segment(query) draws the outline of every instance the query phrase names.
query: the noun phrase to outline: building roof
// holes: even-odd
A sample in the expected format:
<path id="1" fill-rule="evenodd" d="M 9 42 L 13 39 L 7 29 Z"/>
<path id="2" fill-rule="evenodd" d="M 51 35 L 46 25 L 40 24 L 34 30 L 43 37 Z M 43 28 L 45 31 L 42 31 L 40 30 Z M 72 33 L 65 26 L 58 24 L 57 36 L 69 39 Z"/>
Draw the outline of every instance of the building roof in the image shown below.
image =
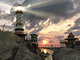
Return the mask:
<path id="1" fill-rule="evenodd" d="M 20 3 L 18 6 L 22 6 Z"/>
<path id="2" fill-rule="evenodd" d="M 72 32 L 70 32 L 68 36 L 74 36 Z"/>
<path id="3" fill-rule="evenodd" d="M 79 38 L 75 38 L 72 32 L 70 32 L 68 36 L 69 37 L 64 40 L 77 40 Z"/>

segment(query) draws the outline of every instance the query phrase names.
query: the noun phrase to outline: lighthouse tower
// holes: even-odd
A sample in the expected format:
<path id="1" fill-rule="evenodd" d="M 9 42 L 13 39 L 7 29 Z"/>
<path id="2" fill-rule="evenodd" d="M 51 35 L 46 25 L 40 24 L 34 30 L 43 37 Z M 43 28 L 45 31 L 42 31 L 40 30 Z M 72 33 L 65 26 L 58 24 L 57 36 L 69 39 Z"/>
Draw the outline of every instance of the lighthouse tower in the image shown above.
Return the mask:
<path id="1" fill-rule="evenodd" d="M 23 22 L 23 9 L 20 4 L 19 4 L 17 8 L 16 9 L 16 23 L 15 34 L 24 39 L 25 41 L 25 38 L 26 34 L 24 33 Z"/>

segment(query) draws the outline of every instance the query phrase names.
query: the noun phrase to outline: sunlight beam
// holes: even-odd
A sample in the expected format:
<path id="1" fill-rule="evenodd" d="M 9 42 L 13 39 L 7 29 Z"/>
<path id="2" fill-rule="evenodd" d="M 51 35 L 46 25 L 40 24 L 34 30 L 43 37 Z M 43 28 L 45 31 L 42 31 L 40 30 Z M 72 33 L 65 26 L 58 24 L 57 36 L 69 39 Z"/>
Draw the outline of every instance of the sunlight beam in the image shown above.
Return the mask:
<path id="1" fill-rule="evenodd" d="M 34 7 L 39 6 L 45 4 L 45 6 L 47 2 L 48 3 L 52 1 L 53 0 L 45 0 L 47 1 L 42 1 L 36 2 L 31 4 L 31 7 Z"/>
<path id="2" fill-rule="evenodd" d="M 0 5 L 5 6 L 9 8 L 11 7 L 11 5 L 1 2 L 0 1 Z"/>
<path id="3" fill-rule="evenodd" d="M 32 3 L 31 2 L 31 7 L 36 7 L 47 6 L 48 5 L 61 3 L 67 1 L 65 0 L 59 0 L 61 1 L 57 0 L 42 0 L 44 1 L 40 1 Z M 66 0 L 68 1 L 70 0 Z"/>
<path id="4" fill-rule="evenodd" d="M 35 10 L 31 11 L 33 10 L 27 10 L 25 11 L 36 15 L 37 16 L 46 17 L 50 17 L 54 15 L 52 14 L 47 12 Z"/>
<path id="5" fill-rule="evenodd" d="M 1 9 L 7 11 L 5 12 L 10 13 L 10 7 L 11 9 L 12 5 L 7 4 L 3 2 L 0 2 L 0 7 Z"/>

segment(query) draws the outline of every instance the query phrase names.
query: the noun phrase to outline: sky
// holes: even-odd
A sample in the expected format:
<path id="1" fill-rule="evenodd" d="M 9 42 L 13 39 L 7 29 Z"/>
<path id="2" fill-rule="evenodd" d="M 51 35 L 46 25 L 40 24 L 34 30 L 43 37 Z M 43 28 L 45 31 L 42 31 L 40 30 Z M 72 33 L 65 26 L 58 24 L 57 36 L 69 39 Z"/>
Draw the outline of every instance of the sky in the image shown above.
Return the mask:
<path id="1" fill-rule="evenodd" d="M 38 41 L 39 45 L 51 45 L 51 44 L 55 46 L 59 46 L 60 45 L 59 41 L 62 40 L 64 40 L 70 32 L 74 32 L 72 33 L 76 36 L 74 37 L 80 38 L 80 0 L 0 0 L 0 28 L 2 31 L 2 27 L 5 23 L 5 31 L 14 31 L 15 27 L 15 25 L 14 27 L 16 19 L 15 16 L 15 10 L 14 6 L 15 8 L 18 4 L 22 4 L 22 6 L 23 6 L 25 10 L 22 12 L 24 12 L 23 16 L 23 20 L 25 32 L 26 33 L 28 34 L 27 38 L 30 39 L 30 35 L 28 35 L 32 33 L 36 34 L 34 33 L 38 34 Z M 47 41 L 47 44 L 45 44 L 41 43 L 45 40 Z"/>

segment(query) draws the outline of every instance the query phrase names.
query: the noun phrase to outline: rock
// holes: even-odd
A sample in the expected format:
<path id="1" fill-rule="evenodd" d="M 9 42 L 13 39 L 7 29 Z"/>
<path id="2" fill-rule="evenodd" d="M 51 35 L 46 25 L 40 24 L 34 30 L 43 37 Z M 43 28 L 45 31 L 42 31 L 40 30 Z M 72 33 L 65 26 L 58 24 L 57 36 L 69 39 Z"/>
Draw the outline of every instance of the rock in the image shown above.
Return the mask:
<path id="1" fill-rule="evenodd" d="M 25 44 L 30 51 L 34 53 L 36 53 L 36 51 L 34 47 L 33 47 L 31 43 L 25 43 Z"/>
<path id="2" fill-rule="evenodd" d="M 31 52 L 24 46 L 25 47 L 22 46 L 18 51 L 16 55 L 15 60 L 43 60 L 39 57 L 41 56 L 36 55 L 36 54 Z"/>
<path id="3" fill-rule="evenodd" d="M 24 43 L 20 42 L 24 39 L 22 39 L 14 34 L 15 33 L 10 32 L 6 32 L 0 31 L 0 60 L 42 60 L 42 58 L 36 54 L 29 51 L 27 47 L 26 47 Z M 19 42 L 21 43 L 16 43 Z"/>
<path id="4" fill-rule="evenodd" d="M 60 50 L 53 53 L 53 59 L 56 60 L 80 60 L 80 51 L 69 48 L 61 48 Z"/>
<path id="5" fill-rule="evenodd" d="M 18 40 L 22 40 L 17 36 L 13 34 L 15 33 L 7 32 L 0 31 L 0 59 L 4 60 L 7 59 L 12 56 L 12 49 L 15 47 L 19 47 L 20 42 L 19 44 L 15 42 Z"/>

